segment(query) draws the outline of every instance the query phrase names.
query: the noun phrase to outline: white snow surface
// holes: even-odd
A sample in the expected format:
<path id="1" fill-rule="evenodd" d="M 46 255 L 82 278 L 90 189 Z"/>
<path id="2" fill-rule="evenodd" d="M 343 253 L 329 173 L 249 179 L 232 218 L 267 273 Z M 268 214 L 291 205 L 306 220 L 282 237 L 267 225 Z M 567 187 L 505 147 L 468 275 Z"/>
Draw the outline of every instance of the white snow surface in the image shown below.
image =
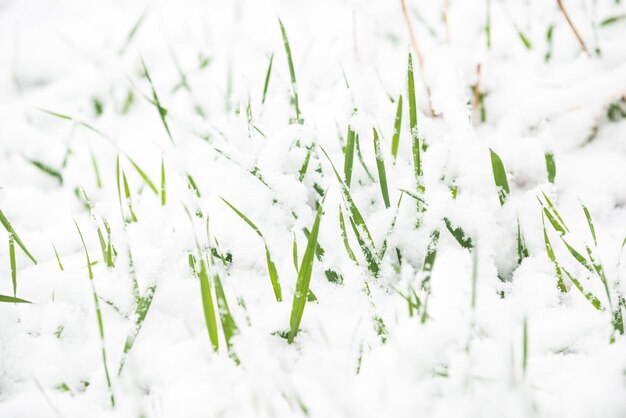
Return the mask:
<path id="1" fill-rule="evenodd" d="M 66 417 L 480 417 L 626 417 L 626 337 L 614 334 L 606 293 L 600 279 L 575 262 L 550 224 L 545 224 L 558 259 L 606 308 L 597 311 L 566 277 L 567 293 L 558 290 L 556 270 L 546 253 L 539 196 L 548 195 L 569 226 L 568 242 L 584 255 L 588 244 L 603 266 L 613 300 L 626 291 L 622 244 L 626 231 L 626 119 L 609 122 L 606 108 L 626 94 L 626 20 L 600 27 L 600 20 L 626 13 L 624 0 L 566 0 L 566 7 L 592 54 L 584 54 L 553 0 L 491 0 L 491 49 L 485 45 L 486 1 L 448 0 L 448 38 L 442 17 L 444 0 L 407 1 L 425 63 L 423 76 L 415 64 L 419 134 L 428 146 L 422 157 L 427 208 L 418 230 L 415 200 L 404 195 L 378 278 L 371 276 L 349 223 L 348 236 L 359 265 L 350 260 L 339 231 L 338 209 L 343 203 L 340 186 L 322 147 L 342 174 L 343 147 L 349 123 L 359 134 L 362 156 L 375 181 L 370 180 L 355 154 L 351 191 L 379 249 L 389 230 L 401 189 L 415 191 L 409 122 L 406 72 L 409 37 L 398 0 L 152 1 L 0 0 L 0 208 L 39 263 L 33 264 L 16 245 L 17 295 L 33 304 L 0 303 L 0 418 Z M 195 250 L 194 234 L 202 246 L 208 245 L 206 218 L 210 218 L 210 243 L 233 255 L 231 264 L 210 266 L 220 275 L 230 309 L 239 331 L 231 343 L 238 365 L 228 353 L 220 325 L 218 353 L 212 349 L 204 319 L 199 281 L 189 269 L 188 254 Z M 301 260 L 308 240 L 301 230 L 313 226 L 318 195 L 312 186 L 327 190 L 319 240 L 326 254 L 314 263 L 311 288 L 319 300 L 307 303 L 298 335 L 292 345 L 277 333 L 287 331 L 297 275 L 291 254 L 295 235 Z M 411 314 L 400 293 L 420 288 L 424 259 L 433 230 L 441 231 L 425 321 Z M 134 328 L 135 301 L 127 251 L 131 249 L 140 293 L 156 285 L 155 297 L 122 372 L 117 375 L 126 337 Z M 74 221 L 80 226 L 93 262 L 94 286 L 100 298 L 107 360 L 116 406 L 110 406 L 94 302 L 83 249 Z M 279 273 L 284 301 L 276 302 L 267 270 L 263 240 L 220 199 L 229 200 L 261 229 Z M 303 124 L 292 124 L 291 83 L 278 18 L 285 24 L 293 56 Z M 137 222 L 123 226 L 116 182 L 116 156 L 129 182 Z M 379 130 L 392 206 L 385 209 L 378 182 L 371 128 Z M 492 173 L 489 148 L 499 154 L 507 170 L 511 194 L 501 207 Z M 0 294 L 13 295 L 7 231 L 0 230 Z M 114 268 L 105 267 L 96 233 L 107 219 L 117 254 Z M 397 97 L 405 99 L 399 152 L 394 164 L 390 149 Z M 161 159 L 166 171 L 167 205 L 148 188 L 129 160 L 130 156 L 160 189 Z M 175 143 L 168 138 L 142 71 L 142 58 L 150 72 Z M 478 63 L 487 119 L 483 124 L 470 103 Z M 474 240 L 474 251 L 461 248 L 443 224 L 445 216 Z M 543 156 L 552 151 L 558 168 L 554 184 L 548 182 Z M 530 254 L 517 266 L 517 219 Z M 29 162 L 35 159 L 62 172 L 62 184 Z M 595 247 L 580 203 L 586 204 L 594 222 L 598 243 Z M 309 145 L 315 145 L 305 178 L 297 177 Z M 93 217 L 73 191 L 82 187 L 93 204 Z M 271 54 L 274 60 L 265 104 L 261 97 Z M 471 308 L 473 257 L 477 266 L 475 309 Z M 546 62 L 548 26 L 554 25 L 551 60 Z M 430 86 L 436 118 L 430 116 L 424 81 Z M 328 282 L 324 270 L 340 272 L 343 284 Z M 198 184 L 199 198 L 187 187 L 187 174 Z M 91 156 L 96 159 L 103 185 L 98 187 Z M 386 337 L 377 334 L 376 316 L 385 323 Z M 524 320 L 527 324 L 527 356 L 523 368 Z M 135 99 L 125 114 L 123 108 L 129 90 Z M 518 29 L 533 43 L 530 50 L 520 41 Z M 129 31 L 142 15 L 141 23 L 127 45 Z M 75 122 L 56 117 L 41 109 L 71 116 Z M 256 166 L 267 186 L 249 173 Z M 95 111 L 94 99 L 102 103 L 102 115 Z M 455 200 L 449 190 L 453 184 L 459 187 Z M 183 71 L 189 89 L 179 86 Z M 59 270 L 53 243 L 65 270 Z"/>

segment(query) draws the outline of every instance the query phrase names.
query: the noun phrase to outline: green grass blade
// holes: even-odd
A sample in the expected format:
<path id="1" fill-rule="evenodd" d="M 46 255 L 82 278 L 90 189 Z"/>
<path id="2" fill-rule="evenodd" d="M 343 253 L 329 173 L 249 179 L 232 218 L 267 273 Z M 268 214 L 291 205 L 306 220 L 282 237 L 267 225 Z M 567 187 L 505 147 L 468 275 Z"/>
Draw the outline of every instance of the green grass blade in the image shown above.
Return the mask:
<path id="1" fill-rule="evenodd" d="M 146 16 L 148 12 L 147 8 L 140 16 L 131 28 L 128 33 L 126 37 L 125 41 L 123 45 L 118 52 L 119 56 L 123 54 L 135 36 L 137 32 L 143 23 Z"/>
<path id="2" fill-rule="evenodd" d="M 372 182 L 375 182 L 375 180 L 367 166 L 361 152 L 359 135 L 355 133 L 355 142 L 357 154 L 360 163 L 369 178 Z"/>
<path id="3" fill-rule="evenodd" d="M 223 198 L 221 198 L 233 211 L 253 229 L 262 240 L 265 247 L 267 267 L 274 293 L 277 301 L 282 301 L 282 292 L 280 284 L 277 270 L 275 264 L 272 259 L 270 252 L 265 239 L 263 235 L 257 226 L 244 214 L 240 211 L 233 205 Z"/>
<path id="4" fill-rule="evenodd" d="M 118 376 L 121 375 L 125 362 L 126 357 L 132 348 L 141 329 L 150 307 L 156 290 L 156 285 L 151 285 L 147 290 L 145 296 L 140 296 L 137 302 L 134 315 L 135 319 L 135 326 L 129 333 L 125 341 L 122 357 L 118 371 Z"/>
<path id="5" fill-rule="evenodd" d="M 218 310 L 227 347 L 233 356 L 231 349 L 232 345 L 231 341 L 233 336 L 235 336 L 238 332 L 238 328 L 230 311 L 219 274 L 214 274 L 213 279 L 214 277 L 215 290 L 218 308 Z"/>
<path id="6" fill-rule="evenodd" d="M 581 293 L 592 305 L 595 309 L 603 311 L 604 309 L 599 299 L 598 299 L 590 292 L 586 292 L 582 286 L 579 280 L 569 273 L 566 269 L 562 267 L 562 269 L 575 286 Z"/>
<path id="7" fill-rule="evenodd" d="M 210 340 L 213 347 L 214 351 L 218 351 L 219 346 L 218 341 L 217 325 L 213 300 L 205 262 L 202 256 L 200 249 L 198 247 L 198 253 L 200 265 L 200 271 L 197 273 L 200 280 L 203 311 L 206 325 Z"/>
<path id="8" fill-rule="evenodd" d="M 261 103 L 264 104 L 265 102 L 268 89 L 272 70 L 272 67 L 274 55 L 273 52 L 270 57 L 265 79 Z"/>
<path id="9" fill-rule="evenodd" d="M 15 252 L 14 239 L 12 235 L 9 235 L 9 250 L 10 262 L 11 276 L 13 288 L 13 296 L 16 297 L 17 287 L 17 274 L 16 263 Z"/>
<path id="10" fill-rule="evenodd" d="M 550 209 L 554 214 L 558 220 L 561 226 L 561 230 L 568 232 L 569 232 L 569 230 L 566 225 L 555 206 L 545 193 L 542 190 L 542 194 L 548 205 Z"/>
<path id="11" fill-rule="evenodd" d="M 355 133 L 351 126 L 348 126 L 348 130 L 345 149 L 344 156 L 344 177 L 346 185 L 350 187 L 352 175 L 354 155 L 355 143 Z"/>
<path id="12" fill-rule="evenodd" d="M 344 219 L 343 212 L 340 204 L 339 209 L 339 220 L 340 230 L 345 249 L 348 254 L 349 258 L 353 261 L 358 264 L 357 260 L 351 248 L 349 243 Z"/>
<path id="13" fill-rule="evenodd" d="M 30 304 L 33 303 L 26 300 L 10 296 L 4 295 L 0 295 L 0 303 L 4 302 L 7 303 L 21 303 Z"/>
<path id="14" fill-rule="evenodd" d="M 280 27 L 287 58 L 291 82 L 292 92 L 292 101 L 295 111 L 296 115 L 295 119 L 295 123 L 302 124 L 303 122 L 299 105 L 298 91 L 296 82 L 296 78 L 290 46 L 286 31 L 283 24 L 279 18 L 279 23 Z"/>
<path id="15" fill-rule="evenodd" d="M 17 233 L 15 231 L 9 221 L 0 209 L 0 222 L 4 227 L 10 236 L 12 236 L 14 240 L 31 261 L 35 264 L 37 264 L 37 261 L 27 249 Z"/>
<path id="16" fill-rule="evenodd" d="M 94 278 L 89 255 L 82 233 L 76 221 L 74 221 L 76 227 L 84 250 L 86 259 L 89 276 L 96 313 L 97 321 L 101 344 L 101 349 L 103 365 L 108 389 L 110 394 L 110 400 L 113 407 L 115 406 L 115 399 L 113 394 L 111 381 L 107 363 L 107 359 L 104 328 L 102 315 L 99 303 L 99 299 L 92 279 Z"/>
<path id="17" fill-rule="evenodd" d="M 559 290 L 563 293 L 568 292 L 563 281 L 562 272 L 561 268 L 556 259 L 556 257 L 545 226 L 545 217 L 542 216 L 542 220 L 544 240 L 546 251 L 549 258 L 552 262 L 554 264 L 557 278 L 557 286 Z"/>
<path id="18" fill-rule="evenodd" d="M 553 153 L 549 152 L 548 152 L 546 153 L 545 154 L 545 158 L 546 168 L 548 180 L 550 183 L 554 183 L 556 175 L 556 167 Z"/>
<path id="19" fill-rule="evenodd" d="M 293 235 L 292 253 L 292 257 L 296 274 L 298 271 L 298 261 L 299 257 L 298 256 L 298 252 L 297 239 L 295 233 Z"/>
<path id="20" fill-rule="evenodd" d="M 126 198 L 130 214 L 131 214 L 131 221 L 133 222 L 137 222 L 138 220 L 133 210 L 131 194 L 127 179 L 123 171 L 122 172 L 122 176 L 124 189 L 125 197 Z"/>
<path id="21" fill-rule="evenodd" d="M 621 20 L 626 20 L 626 14 L 621 14 L 623 15 L 618 15 L 609 17 L 604 19 L 600 22 L 600 26 L 608 26 L 618 22 Z"/>
<path id="22" fill-rule="evenodd" d="M 395 228 L 400 207 L 404 193 L 401 193 L 397 203 L 395 212 L 393 217 L 388 231 L 383 242 L 378 258 L 381 260 L 383 259 L 386 253 L 388 241 Z"/>
<path id="23" fill-rule="evenodd" d="M 162 123 L 172 144 L 174 144 L 174 140 L 172 135 L 168 124 L 166 119 L 167 111 L 161 104 L 147 67 L 143 59 L 141 61 L 144 72 L 144 75 L 148 81 L 150 85 L 152 94 L 152 100 L 151 102 L 157 109 Z"/>
<path id="24" fill-rule="evenodd" d="M 521 226 L 518 218 L 517 223 L 517 245 L 518 261 L 518 265 L 521 264 L 522 260 L 525 258 L 529 257 L 528 249 L 527 249 L 524 238 L 521 231 Z"/>
<path id="25" fill-rule="evenodd" d="M 597 239 L 595 230 L 591 216 L 588 209 L 585 205 L 582 205 L 583 210 L 590 230 L 594 243 L 595 246 L 597 246 Z"/>
<path id="26" fill-rule="evenodd" d="M 501 204 L 503 206 L 510 192 L 509 186 L 505 169 L 501 159 L 494 151 L 490 149 L 491 162 L 493 175 L 495 184 L 498 189 L 498 197 Z"/>
<path id="27" fill-rule="evenodd" d="M 135 161 L 129 157 L 127 157 L 131 164 L 149 188 L 157 195 L 159 194 L 159 193 L 156 187 L 149 177 L 147 175 Z"/>
<path id="28" fill-rule="evenodd" d="M 380 142 L 377 130 L 374 127 L 373 132 L 373 138 L 375 154 L 380 186 L 383 199 L 386 208 L 390 208 L 389 194 L 388 189 L 386 172 L 385 168 L 384 159 L 380 146 Z"/>
<path id="29" fill-rule="evenodd" d="M 193 191 L 198 198 L 202 197 L 201 196 L 199 189 L 197 185 L 192 176 L 188 174 L 187 176 L 188 184 L 188 188 Z"/>
<path id="30" fill-rule="evenodd" d="M 56 259 L 58 263 L 58 265 L 61 271 L 64 271 L 63 265 L 62 264 L 58 253 L 56 247 L 52 244 Z"/>
<path id="31" fill-rule="evenodd" d="M 305 158 L 301 167 L 299 171 L 299 175 L 298 179 L 301 183 L 304 180 L 308 167 L 312 153 L 313 148 L 313 144 L 311 144 L 311 145 L 307 147 L 307 152 L 305 156 Z"/>
<path id="32" fill-rule="evenodd" d="M 91 160 L 94 173 L 96 180 L 96 184 L 99 190 L 100 189 L 102 188 L 102 182 L 100 174 L 99 168 L 95 154 L 92 151 L 91 156 Z"/>
<path id="33" fill-rule="evenodd" d="M 462 248 L 469 249 L 473 249 L 473 242 L 471 238 L 465 232 L 461 227 L 455 227 L 450 220 L 446 217 L 444 220 L 445 225 L 447 229 L 450 233 L 456 240 Z"/>
<path id="34" fill-rule="evenodd" d="M 348 188 L 341 178 L 332 161 L 324 149 L 320 147 L 328 160 L 341 186 L 345 203 L 349 213 L 349 219 L 358 241 L 368 264 L 368 268 L 374 276 L 378 276 L 379 266 L 379 262 L 375 254 L 375 245 L 365 221 L 353 200 Z"/>
<path id="35" fill-rule="evenodd" d="M 593 268 L 583 255 L 581 254 L 574 248 L 561 236 L 561 239 L 564 244 L 570 253 L 576 260 L 579 264 L 580 264 L 586 269 L 592 273 L 594 273 L 594 269 Z"/>
<path id="36" fill-rule="evenodd" d="M 518 35 L 519 37 L 526 49 L 531 50 L 532 48 L 532 44 L 530 40 L 528 38 L 523 32 L 518 30 Z"/>
<path id="37" fill-rule="evenodd" d="M 167 199 L 166 188 L 166 178 L 164 162 L 163 158 L 162 156 L 161 167 L 161 205 L 165 207 Z"/>
<path id="38" fill-rule="evenodd" d="M 323 198 L 318 207 L 314 223 L 308 238 L 307 245 L 299 270 L 292 306 L 290 321 L 290 329 L 288 337 L 289 343 L 292 343 L 299 330 L 300 325 L 307 299 L 306 297 L 309 292 L 310 283 L 315 257 L 315 250 L 317 243 L 320 225 L 323 212 L 323 205 L 325 198 Z"/>
<path id="39" fill-rule="evenodd" d="M 421 149 L 418 131 L 417 120 L 417 109 L 415 93 L 414 71 L 411 53 L 409 53 L 408 60 L 408 88 L 409 110 L 409 122 L 412 144 L 412 148 L 414 168 L 414 172 L 418 188 L 422 182 Z"/>
<path id="40" fill-rule="evenodd" d="M 396 116 L 395 117 L 393 134 L 392 138 L 392 142 L 391 151 L 394 161 L 396 160 L 398 151 L 400 138 L 401 134 L 402 116 L 402 111 L 403 99 L 402 95 L 400 95 L 397 102 Z"/>
<path id="41" fill-rule="evenodd" d="M 63 177 L 61 173 L 59 171 L 40 161 L 31 159 L 32 160 L 29 160 L 33 166 L 34 166 L 40 170 L 44 173 L 56 179 L 59 183 L 59 184 L 63 184 Z"/>

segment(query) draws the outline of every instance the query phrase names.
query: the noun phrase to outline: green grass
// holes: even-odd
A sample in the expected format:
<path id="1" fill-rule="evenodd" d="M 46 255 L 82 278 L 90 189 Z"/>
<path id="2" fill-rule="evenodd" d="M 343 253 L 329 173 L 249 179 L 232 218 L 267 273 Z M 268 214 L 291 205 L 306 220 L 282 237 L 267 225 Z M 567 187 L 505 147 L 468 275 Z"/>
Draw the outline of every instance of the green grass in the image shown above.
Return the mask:
<path id="1" fill-rule="evenodd" d="M 142 58 L 141 62 L 143 70 L 144 76 L 147 80 L 150 86 L 152 95 L 152 100 L 149 101 L 157 108 L 159 115 L 161 121 L 172 144 L 174 144 L 174 140 L 168 124 L 166 118 L 168 112 L 166 108 L 163 107 L 160 101 L 151 77 L 147 67 L 145 63 Z"/>
<path id="2" fill-rule="evenodd" d="M 161 190 L 160 188 L 161 204 L 163 206 L 165 206 L 167 201 L 166 180 L 166 175 L 165 171 L 164 160 L 162 156 L 161 167 Z"/>
<path id="3" fill-rule="evenodd" d="M 550 183 L 554 183 L 556 176 L 556 166 L 553 153 L 549 152 L 548 152 L 546 153 L 545 154 L 545 159 L 547 175 L 548 180 Z"/>
<path id="4" fill-rule="evenodd" d="M 282 22 L 280 19 L 278 19 L 282 36 L 287 59 L 291 83 L 292 95 L 291 99 L 295 112 L 295 119 L 292 120 L 293 123 L 301 124 L 304 122 L 302 118 L 299 102 L 298 89 L 297 87 L 295 71 L 292 56 L 291 49 L 286 31 Z"/>
<path id="5" fill-rule="evenodd" d="M 63 177 L 61 173 L 57 170 L 42 162 L 37 160 L 29 159 L 30 163 L 35 167 L 45 174 L 52 177 L 58 181 L 60 186 L 63 184 Z"/>
<path id="6" fill-rule="evenodd" d="M 346 143 L 344 153 L 344 176 L 345 184 L 350 187 L 352 175 L 354 157 L 355 145 L 355 132 L 349 124 L 348 129 Z"/>
<path id="7" fill-rule="evenodd" d="M 324 149 L 320 147 L 330 163 L 338 181 L 341 185 L 344 202 L 349 214 L 349 220 L 360 247 L 366 260 L 369 270 L 374 276 L 378 276 L 380 268 L 380 263 L 376 254 L 375 246 L 369 229 L 366 224 L 364 219 L 352 198 L 349 188 L 344 182 L 335 167 L 330 158 Z"/>
<path id="8" fill-rule="evenodd" d="M 494 151 L 490 149 L 490 153 L 492 170 L 494 181 L 497 188 L 498 196 L 501 205 L 505 205 L 504 204 L 510 192 L 507 176 L 503 163 L 500 157 Z"/>
<path id="9" fill-rule="evenodd" d="M 300 325 L 304 311 L 310 287 L 310 283 L 315 259 L 315 248 L 316 250 L 320 225 L 323 212 L 323 206 L 325 198 L 322 198 L 317 210 L 316 217 L 307 241 L 307 246 L 299 268 L 293 300 L 290 318 L 290 328 L 288 336 L 289 343 L 292 343 L 299 330 Z"/>
<path id="10" fill-rule="evenodd" d="M 272 71 L 272 66 L 273 62 L 274 54 L 272 53 L 269 60 L 268 67 L 266 73 L 261 102 L 263 104 L 265 103 L 268 90 Z"/>
<path id="11" fill-rule="evenodd" d="M 277 269 L 273 260 L 266 241 L 265 238 L 258 227 L 244 214 L 233 205 L 223 198 L 221 198 L 241 219 L 245 221 L 262 240 L 264 244 L 265 248 L 267 266 L 268 272 L 274 293 L 275 297 L 278 302 L 282 301 L 282 292 L 279 280 Z"/>
<path id="12" fill-rule="evenodd" d="M 6 230 L 10 236 L 21 249 L 28 258 L 35 264 L 37 264 L 36 260 L 33 256 L 28 250 L 19 236 L 15 231 L 11 224 L 2 211 L 0 209 L 0 222 Z"/>
<path id="13" fill-rule="evenodd" d="M 12 235 L 9 235 L 9 253 L 10 261 L 11 277 L 13 288 L 13 296 L 15 297 L 17 293 L 17 273 L 15 253 L 14 239 Z"/>
<path id="14" fill-rule="evenodd" d="M 54 251 L 55 257 L 57 261 L 59 269 L 62 271 L 64 271 L 64 268 L 57 250 L 53 243 L 52 246 Z"/>
<path id="15" fill-rule="evenodd" d="M 403 102 L 403 98 L 401 94 L 397 101 L 397 106 L 392 139 L 391 151 L 394 161 L 396 160 L 398 151 L 400 138 L 401 134 L 402 118 Z"/>
<path id="16" fill-rule="evenodd" d="M 92 265 L 86 245 L 81 231 L 76 221 L 74 221 L 85 253 L 86 260 L 89 277 L 95 308 L 99 334 L 101 345 L 101 352 L 104 371 L 107 385 L 110 397 L 111 406 L 115 408 L 115 398 L 113 392 L 111 380 L 108 368 L 106 347 L 105 340 L 105 335 L 102 314 L 100 307 L 99 300 L 93 281 L 94 276 L 92 269 Z"/>
<path id="17" fill-rule="evenodd" d="M 154 194 L 159 195 L 159 192 L 157 188 L 153 182 L 145 172 L 134 160 L 129 157 L 127 157 L 131 164 L 135 169 L 144 182 Z"/>
<path id="18" fill-rule="evenodd" d="M 4 295 L 0 295 L 0 303 L 21 303 L 30 304 L 33 303 L 26 300 L 10 296 Z"/>
<path id="19" fill-rule="evenodd" d="M 126 358 L 128 354 L 134 345 L 136 339 L 142 327 L 144 321 L 150 308 L 156 289 L 156 284 L 149 286 L 144 295 L 140 296 L 137 301 L 134 314 L 135 322 L 134 328 L 129 333 L 124 343 L 123 352 L 118 371 L 118 377 L 122 373 Z"/>
<path id="20" fill-rule="evenodd" d="M 374 127 L 373 132 L 373 142 L 377 168 L 378 174 L 379 182 L 384 203 L 386 208 L 390 207 L 389 193 L 388 189 L 386 172 L 385 168 L 384 157 L 382 153 L 380 145 L 380 141 L 377 130 Z"/>

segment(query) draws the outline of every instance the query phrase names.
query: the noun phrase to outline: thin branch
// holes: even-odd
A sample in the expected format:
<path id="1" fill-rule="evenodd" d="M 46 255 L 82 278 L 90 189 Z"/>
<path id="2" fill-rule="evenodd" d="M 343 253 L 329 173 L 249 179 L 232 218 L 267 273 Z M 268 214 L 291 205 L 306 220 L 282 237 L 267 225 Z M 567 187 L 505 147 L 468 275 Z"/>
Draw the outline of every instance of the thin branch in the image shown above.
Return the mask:
<path id="1" fill-rule="evenodd" d="M 565 18 L 572 31 L 576 37 L 581 47 L 588 56 L 592 56 L 591 55 L 586 45 L 578 31 L 574 25 L 569 15 L 563 5 L 562 0 L 556 0 L 558 6 L 561 12 Z"/>

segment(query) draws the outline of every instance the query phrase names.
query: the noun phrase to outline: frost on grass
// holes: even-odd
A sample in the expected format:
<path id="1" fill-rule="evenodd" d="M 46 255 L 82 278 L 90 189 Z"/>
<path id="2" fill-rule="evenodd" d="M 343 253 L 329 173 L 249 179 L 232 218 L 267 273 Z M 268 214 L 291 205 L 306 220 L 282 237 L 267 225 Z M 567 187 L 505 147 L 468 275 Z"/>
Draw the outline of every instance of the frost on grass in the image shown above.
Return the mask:
<path id="1" fill-rule="evenodd" d="M 96 2 L 3 0 L 0 11 L 0 249 L 0 417 L 354 417 L 626 417 L 625 257 L 626 147 L 626 3 L 612 0 L 556 1 L 260 1 Z"/>

